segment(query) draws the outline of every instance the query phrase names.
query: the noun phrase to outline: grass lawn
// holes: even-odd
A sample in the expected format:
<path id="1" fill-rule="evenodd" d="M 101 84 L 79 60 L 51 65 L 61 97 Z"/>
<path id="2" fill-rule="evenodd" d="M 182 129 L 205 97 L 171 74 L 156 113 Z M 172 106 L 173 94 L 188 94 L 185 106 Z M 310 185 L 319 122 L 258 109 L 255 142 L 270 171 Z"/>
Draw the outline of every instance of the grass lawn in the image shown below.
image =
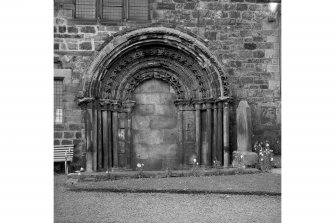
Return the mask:
<path id="1" fill-rule="evenodd" d="M 273 193 L 277 194 L 281 192 L 281 174 L 261 173 L 256 174 L 233 175 L 223 176 L 181 177 L 159 178 L 158 179 L 152 178 L 128 179 L 107 181 L 89 182 L 80 182 L 71 187 L 74 189 L 94 190 L 108 190 L 112 191 L 123 190 L 133 190 L 138 191 L 145 190 L 162 191 L 166 190 L 179 191 L 198 191 L 221 192 L 244 192 L 257 193 L 255 192 Z"/>

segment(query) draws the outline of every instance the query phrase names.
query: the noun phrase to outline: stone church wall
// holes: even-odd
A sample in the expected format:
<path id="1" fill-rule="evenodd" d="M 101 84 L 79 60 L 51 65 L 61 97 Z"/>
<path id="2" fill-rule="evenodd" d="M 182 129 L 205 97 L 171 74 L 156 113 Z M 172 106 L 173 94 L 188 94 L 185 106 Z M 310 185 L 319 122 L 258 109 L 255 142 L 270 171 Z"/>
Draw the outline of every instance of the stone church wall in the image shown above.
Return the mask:
<path id="1" fill-rule="evenodd" d="M 181 28 L 202 38 L 207 40 L 208 47 L 218 59 L 228 76 L 232 94 L 235 101 L 231 109 L 231 143 L 232 149 L 236 149 L 235 111 L 239 100 L 247 100 L 250 105 L 252 112 L 253 131 L 254 139 L 267 136 L 280 137 L 281 122 L 280 61 L 280 16 L 273 17 L 269 10 L 268 0 L 176 0 L 150 0 L 150 22 L 130 22 L 122 21 L 106 25 L 95 23 L 80 22 L 71 18 L 71 6 L 72 0 L 55 0 L 54 9 L 54 60 L 55 76 L 64 75 L 64 121 L 62 125 L 55 125 L 54 141 L 55 145 L 75 144 L 77 161 L 80 162 L 81 152 L 84 148 L 84 123 L 81 117 L 81 111 L 75 101 L 75 97 L 78 93 L 81 80 L 90 57 L 94 51 L 99 49 L 103 42 L 113 34 L 130 27 L 140 27 L 152 24 L 161 24 L 173 28 Z"/>

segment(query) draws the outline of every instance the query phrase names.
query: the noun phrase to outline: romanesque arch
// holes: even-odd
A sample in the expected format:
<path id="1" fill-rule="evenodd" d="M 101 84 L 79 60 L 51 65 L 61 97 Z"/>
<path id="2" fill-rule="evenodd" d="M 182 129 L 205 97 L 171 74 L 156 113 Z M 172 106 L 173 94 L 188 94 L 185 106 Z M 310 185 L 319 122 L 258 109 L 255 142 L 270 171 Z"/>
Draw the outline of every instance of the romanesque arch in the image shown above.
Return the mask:
<path id="1" fill-rule="evenodd" d="M 204 40 L 196 36 L 188 34 L 183 31 L 165 27 L 148 27 L 140 29 L 131 29 L 120 32 L 110 38 L 102 46 L 92 57 L 82 81 L 82 90 L 78 98 L 78 103 L 82 108 L 85 121 L 85 127 L 87 150 L 87 171 L 107 169 L 113 167 L 134 168 L 137 161 L 132 143 L 132 112 L 136 102 L 133 97 L 134 90 L 142 83 L 148 80 L 156 79 L 166 82 L 173 88 L 176 95 L 175 105 L 178 112 L 178 157 L 180 157 L 179 168 L 186 167 L 194 157 L 203 165 L 210 166 L 215 159 L 228 164 L 228 149 L 223 147 L 228 145 L 228 101 L 230 94 L 226 75 L 216 58 L 209 51 Z"/>

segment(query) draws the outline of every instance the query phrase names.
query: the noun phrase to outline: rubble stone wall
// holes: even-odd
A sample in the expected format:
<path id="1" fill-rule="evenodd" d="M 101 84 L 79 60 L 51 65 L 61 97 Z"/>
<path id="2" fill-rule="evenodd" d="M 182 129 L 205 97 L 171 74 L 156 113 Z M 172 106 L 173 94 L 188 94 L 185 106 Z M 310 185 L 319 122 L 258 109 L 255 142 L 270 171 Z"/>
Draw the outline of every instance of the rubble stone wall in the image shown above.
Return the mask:
<path id="1" fill-rule="evenodd" d="M 72 18 L 71 8 L 72 0 L 55 0 L 54 9 L 54 60 L 55 76 L 65 71 L 68 78 L 64 78 L 64 123 L 60 125 L 55 125 L 54 144 L 58 145 L 75 144 L 78 154 L 83 154 L 79 151 L 85 151 L 84 144 L 84 124 L 81 118 L 81 111 L 75 101 L 75 97 L 78 93 L 81 80 L 91 55 L 112 35 L 124 29 L 159 24 L 173 28 L 181 28 L 206 40 L 208 48 L 218 59 L 228 76 L 232 95 L 235 100 L 231 109 L 231 147 L 236 150 L 235 113 L 238 100 L 247 100 L 251 108 L 254 138 L 267 136 L 274 137 L 280 137 L 281 121 L 281 97 L 280 50 L 280 15 L 272 15 L 269 9 L 269 0 L 149 0 L 150 20 L 144 22 L 128 21 L 122 21 L 106 24 L 78 21 Z"/>

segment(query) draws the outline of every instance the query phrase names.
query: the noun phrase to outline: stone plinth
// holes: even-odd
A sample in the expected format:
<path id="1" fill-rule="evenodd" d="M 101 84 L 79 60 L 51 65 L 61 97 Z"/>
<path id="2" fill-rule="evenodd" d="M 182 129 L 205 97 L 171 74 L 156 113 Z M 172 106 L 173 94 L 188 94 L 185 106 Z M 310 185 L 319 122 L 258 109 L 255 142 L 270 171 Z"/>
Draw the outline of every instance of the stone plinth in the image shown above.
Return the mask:
<path id="1" fill-rule="evenodd" d="M 258 162 L 258 156 L 256 153 L 252 152 L 234 151 L 233 154 L 233 164 L 232 162 L 233 167 L 255 167 Z"/>

